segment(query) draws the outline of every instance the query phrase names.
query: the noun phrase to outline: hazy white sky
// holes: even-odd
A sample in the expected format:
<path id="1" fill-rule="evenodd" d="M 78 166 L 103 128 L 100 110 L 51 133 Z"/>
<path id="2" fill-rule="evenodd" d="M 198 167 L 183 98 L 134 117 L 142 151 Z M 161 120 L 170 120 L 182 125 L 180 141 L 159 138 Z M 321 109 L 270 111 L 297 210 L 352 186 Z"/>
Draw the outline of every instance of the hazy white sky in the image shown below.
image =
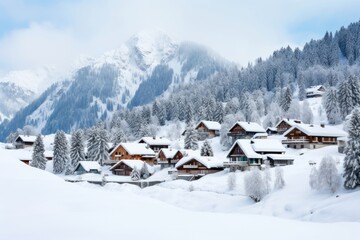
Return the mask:
<path id="1" fill-rule="evenodd" d="M 175 40 L 189 40 L 204 44 L 228 59 L 243 65 L 261 56 L 266 58 L 275 50 L 283 46 L 301 46 L 310 39 L 322 37 L 327 30 L 334 31 L 342 26 L 359 20 L 360 0 L 275 0 L 271 1 L 231 0 L 226 1 L 204 0 L 97 0 L 65 0 L 61 1 L 49 0 L 0 0 L 0 74 L 11 70 L 32 69 L 48 66 L 54 66 L 64 71 L 68 69 L 80 55 L 91 56 L 95 57 L 106 51 L 120 46 L 132 35 L 140 31 L 150 29 L 159 29 L 166 33 Z"/>

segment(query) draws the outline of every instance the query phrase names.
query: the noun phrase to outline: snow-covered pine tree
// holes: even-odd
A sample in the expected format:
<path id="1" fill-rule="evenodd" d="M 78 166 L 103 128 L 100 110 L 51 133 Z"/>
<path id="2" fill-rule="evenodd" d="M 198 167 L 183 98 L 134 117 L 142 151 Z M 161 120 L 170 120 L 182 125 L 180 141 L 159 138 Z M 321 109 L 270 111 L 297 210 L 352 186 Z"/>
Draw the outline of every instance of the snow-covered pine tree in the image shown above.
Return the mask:
<path id="1" fill-rule="evenodd" d="M 67 174 L 71 174 L 75 169 L 79 162 L 80 161 L 85 161 L 84 145 L 83 136 L 83 132 L 80 128 L 79 130 L 74 131 L 71 137 L 70 157 L 70 162 L 67 166 L 67 171 L 66 169 Z"/>
<path id="2" fill-rule="evenodd" d="M 112 130 L 112 141 L 113 147 L 116 147 L 118 144 L 122 142 L 126 142 L 126 139 L 124 131 L 119 127 L 114 127 Z"/>
<path id="3" fill-rule="evenodd" d="M 337 191 L 337 190 L 340 186 L 341 182 L 341 178 L 336 167 L 336 164 L 334 159 L 330 156 L 325 156 L 320 163 L 320 165 L 318 171 L 318 190 L 321 191 L 332 191 L 333 193 Z"/>
<path id="4" fill-rule="evenodd" d="M 316 168 L 317 167 L 312 167 L 311 172 L 310 170 L 309 180 L 309 184 L 311 188 L 312 189 L 313 189 L 317 190 L 319 185 L 318 182 L 318 172 Z"/>
<path id="5" fill-rule="evenodd" d="M 313 119 L 314 117 L 308 101 L 306 100 L 304 100 L 302 106 L 301 111 L 301 115 L 300 119 L 301 119 L 303 123 L 307 123 L 308 124 L 313 123 Z"/>
<path id="6" fill-rule="evenodd" d="M 299 84 L 298 82 L 299 88 L 299 92 L 298 97 L 300 101 L 304 100 L 306 97 L 306 90 L 303 77 L 302 74 L 299 78 Z"/>
<path id="7" fill-rule="evenodd" d="M 30 164 L 30 166 L 35 167 L 40 169 L 45 170 L 47 161 L 44 155 L 45 150 L 41 134 L 39 134 L 36 139 L 34 143 L 32 156 L 32 160 Z"/>
<path id="8" fill-rule="evenodd" d="M 98 148 L 97 144 L 99 135 L 98 129 L 96 127 L 92 127 L 89 131 L 88 135 L 87 144 L 87 161 L 97 161 L 96 156 L 97 148 Z"/>
<path id="9" fill-rule="evenodd" d="M 146 179 L 151 176 L 150 175 L 150 173 L 147 165 L 144 161 L 144 163 L 140 171 L 141 178 Z"/>
<path id="10" fill-rule="evenodd" d="M 142 124 L 139 131 L 138 136 L 141 137 L 146 137 L 151 136 L 148 125 L 144 124 Z"/>
<path id="11" fill-rule="evenodd" d="M 94 159 L 102 166 L 104 165 L 105 161 L 109 160 L 109 155 L 108 138 L 108 134 L 106 130 L 106 129 L 101 128 L 99 129 L 98 130 L 98 137 L 96 140 L 96 146 L 97 146 Z"/>
<path id="12" fill-rule="evenodd" d="M 134 181 L 138 181 L 141 177 L 140 171 L 135 167 L 137 166 L 135 166 L 130 174 L 131 180 Z"/>
<path id="13" fill-rule="evenodd" d="M 220 123 L 224 122 L 223 121 L 224 115 L 224 109 L 222 103 L 218 102 L 217 102 L 215 107 L 214 114 L 214 121 L 216 121 Z"/>
<path id="14" fill-rule="evenodd" d="M 227 181 L 228 185 L 228 187 L 230 191 L 235 189 L 236 185 L 236 173 L 234 172 L 230 172 L 228 175 Z"/>
<path id="15" fill-rule="evenodd" d="M 54 144 L 54 148 L 53 167 L 53 172 L 57 174 L 62 173 L 63 173 L 69 160 L 69 156 L 68 143 L 64 132 L 62 131 L 57 131 L 55 135 Z"/>
<path id="16" fill-rule="evenodd" d="M 245 177 L 244 181 L 246 194 L 250 197 L 256 202 L 259 202 L 266 194 L 266 187 L 261 173 L 259 169 L 255 168 L 252 169 L 252 170 L 245 175 Z"/>
<path id="17" fill-rule="evenodd" d="M 353 109 L 353 99 L 352 92 L 349 85 L 348 81 L 343 81 L 339 84 L 338 91 L 338 95 L 337 93 L 339 104 L 340 110 L 343 120 Z"/>
<path id="18" fill-rule="evenodd" d="M 295 100 L 292 100 L 290 106 L 285 115 L 287 118 L 296 119 L 300 119 L 301 115 L 301 111 L 299 101 L 297 99 L 293 99 Z"/>
<path id="19" fill-rule="evenodd" d="M 201 148 L 201 156 L 212 156 L 214 155 L 213 152 L 212 148 L 208 141 L 206 140 L 205 140 Z"/>
<path id="20" fill-rule="evenodd" d="M 285 90 L 283 94 L 282 95 L 281 101 L 280 105 L 284 112 L 287 112 L 289 110 L 292 100 L 292 93 L 290 87 L 288 86 Z"/>
<path id="21" fill-rule="evenodd" d="M 191 127 L 187 127 L 184 141 L 184 148 L 187 149 L 197 150 L 198 148 L 198 135 L 196 130 L 195 129 Z"/>
<path id="22" fill-rule="evenodd" d="M 344 159 L 344 172 L 343 177 L 345 178 L 344 183 L 344 187 L 347 189 L 354 189 L 360 185 L 360 112 L 357 108 L 353 110 L 349 125 L 348 133 L 349 135 L 349 139 L 346 147 L 344 151 L 346 155 Z"/>
<path id="23" fill-rule="evenodd" d="M 325 110 L 329 124 L 337 124 L 341 123 L 341 118 L 340 109 L 338 103 L 337 91 L 333 88 L 330 88 L 326 93 L 324 97 L 323 96 L 323 101 L 322 103 L 325 109 Z"/>
<path id="24" fill-rule="evenodd" d="M 360 103 L 360 86 L 359 79 L 354 75 L 350 75 L 348 80 L 348 84 L 350 89 L 352 93 L 352 103 L 353 107 L 359 107 Z"/>
<path id="25" fill-rule="evenodd" d="M 277 166 L 275 168 L 275 176 L 274 189 L 281 189 L 285 186 L 285 182 L 283 174 L 283 169 L 281 167 Z"/>

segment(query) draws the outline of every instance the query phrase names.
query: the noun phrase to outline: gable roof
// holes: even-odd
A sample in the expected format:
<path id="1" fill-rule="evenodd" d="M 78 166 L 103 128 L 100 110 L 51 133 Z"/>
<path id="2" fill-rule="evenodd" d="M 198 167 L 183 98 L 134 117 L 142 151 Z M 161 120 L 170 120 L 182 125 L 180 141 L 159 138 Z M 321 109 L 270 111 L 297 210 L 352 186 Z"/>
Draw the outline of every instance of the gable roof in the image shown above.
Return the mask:
<path id="1" fill-rule="evenodd" d="M 323 93 L 325 92 L 318 89 L 323 88 L 324 88 L 323 85 L 314 85 L 316 86 L 311 86 L 305 90 L 307 94 L 308 93 Z"/>
<path id="2" fill-rule="evenodd" d="M 221 128 L 221 124 L 215 121 L 206 121 L 202 120 L 204 121 L 200 121 L 195 128 L 196 129 L 198 128 L 201 123 L 203 123 L 206 127 L 207 129 L 212 130 L 219 131 Z"/>
<path id="3" fill-rule="evenodd" d="M 128 155 L 146 155 L 155 156 L 155 152 L 150 148 L 148 146 L 146 143 L 120 143 L 110 152 L 110 156 L 114 152 L 121 146 L 130 154 Z"/>
<path id="4" fill-rule="evenodd" d="M 113 170 L 114 169 L 119 165 L 122 163 L 126 165 L 132 169 L 136 168 L 135 167 L 139 170 L 141 170 L 144 164 L 146 164 L 148 169 L 151 174 L 155 172 L 153 167 L 148 164 L 145 162 L 141 160 L 135 160 L 123 159 L 125 160 L 121 160 L 111 167 L 109 170 Z"/>
<path id="5" fill-rule="evenodd" d="M 292 119 L 284 118 L 278 122 L 275 126 L 276 129 L 280 123 L 284 121 L 286 123 L 291 126 L 297 125 L 298 124 L 302 124 L 302 121 L 298 119 Z"/>
<path id="6" fill-rule="evenodd" d="M 162 148 L 159 153 L 162 152 L 163 152 L 163 153 L 165 157 L 165 158 L 169 159 L 167 158 L 171 158 L 171 159 L 175 157 L 175 155 L 181 150 L 177 150 L 166 148 Z"/>
<path id="7" fill-rule="evenodd" d="M 256 133 L 252 138 L 252 139 L 256 139 L 260 137 L 268 137 L 268 135 L 265 131 L 265 133 Z"/>
<path id="8" fill-rule="evenodd" d="M 30 142 L 34 143 L 36 140 L 37 136 L 25 135 L 20 135 L 16 138 L 15 142 L 19 137 L 23 142 Z"/>
<path id="9" fill-rule="evenodd" d="M 263 156 L 262 155 L 255 152 L 251 144 L 251 141 L 247 139 L 240 139 L 236 141 L 230 149 L 227 156 L 228 158 L 233 149 L 237 146 L 239 146 L 246 156 L 246 157 L 251 158 L 261 158 L 262 160 Z"/>
<path id="10" fill-rule="evenodd" d="M 296 128 L 297 129 L 309 136 L 332 137 L 342 137 L 347 136 L 347 133 L 341 130 L 331 126 L 325 125 L 323 127 L 319 125 L 311 124 L 298 124 L 287 130 L 283 135 L 284 136 L 285 136 L 290 133 L 290 132 Z"/>
<path id="11" fill-rule="evenodd" d="M 277 128 L 275 127 L 268 127 L 267 126 L 266 131 L 270 130 L 271 131 L 277 132 Z"/>
<path id="12" fill-rule="evenodd" d="M 285 148 L 279 140 L 275 139 L 252 139 L 251 141 L 251 145 L 254 151 L 257 152 L 286 152 L 286 150 Z"/>
<path id="13" fill-rule="evenodd" d="M 75 169 L 76 169 L 80 166 L 82 166 L 86 172 L 90 172 L 90 170 L 96 170 L 100 172 L 101 171 L 101 167 L 97 161 L 79 161 L 79 162 Z"/>
<path id="14" fill-rule="evenodd" d="M 184 157 L 177 162 L 175 166 L 175 168 L 181 167 L 192 160 L 198 161 L 199 163 L 203 164 L 206 168 L 210 169 L 211 168 L 220 168 L 224 167 L 223 162 L 224 164 L 224 161 L 217 159 L 213 157 L 197 156 L 186 156 L 188 157 Z"/>
<path id="15" fill-rule="evenodd" d="M 230 129 L 230 130 L 236 126 L 237 125 L 241 126 L 246 132 L 257 132 L 262 133 L 266 132 L 264 128 L 257 123 L 255 122 L 236 122 Z"/>
<path id="16" fill-rule="evenodd" d="M 139 144 L 141 142 L 143 142 L 149 145 L 154 146 L 160 146 L 167 145 L 167 146 L 171 145 L 171 141 L 169 139 L 161 137 L 143 137 L 139 140 Z"/>
<path id="17" fill-rule="evenodd" d="M 294 161 L 295 157 L 293 155 L 285 154 L 266 154 L 267 157 L 274 160 L 289 160 Z"/>

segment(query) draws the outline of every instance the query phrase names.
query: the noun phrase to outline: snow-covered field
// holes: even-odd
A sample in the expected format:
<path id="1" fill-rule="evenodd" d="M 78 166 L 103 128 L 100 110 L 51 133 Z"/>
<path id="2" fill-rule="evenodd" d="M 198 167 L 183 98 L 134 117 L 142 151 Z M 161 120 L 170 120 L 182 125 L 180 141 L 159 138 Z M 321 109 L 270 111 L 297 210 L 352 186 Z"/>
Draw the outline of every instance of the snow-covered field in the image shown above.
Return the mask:
<path id="1" fill-rule="evenodd" d="M 257 204 L 244 195 L 242 183 L 244 173 L 237 172 L 237 188 L 229 192 L 227 188 L 227 172 L 223 172 L 207 176 L 197 181 L 189 182 L 178 180 L 143 189 L 130 185 L 108 184 L 104 187 L 85 183 L 71 184 L 48 172 L 32 168 L 16 160 L 20 151 L 0 149 L 0 187 L 1 191 L 0 206 L 0 239 L 114 239 L 118 238 L 127 239 L 186 239 L 237 239 L 241 237 L 275 239 L 337 239 L 356 238 L 357 234 L 355 230 L 360 227 L 359 191 L 349 192 L 341 190 L 336 194 L 313 192 L 308 185 L 308 176 L 310 169 L 307 160 L 312 159 L 318 162 L 325 153 L 342 157 L 336 153 L 336 146 L 321 149 L 310 151 L 296 158 L 295 165 L 284 168 L 286 186 L 283 190 L 274 191 Z M 189 191 L 189 184 L 194 186 L 194 191 Z"/>

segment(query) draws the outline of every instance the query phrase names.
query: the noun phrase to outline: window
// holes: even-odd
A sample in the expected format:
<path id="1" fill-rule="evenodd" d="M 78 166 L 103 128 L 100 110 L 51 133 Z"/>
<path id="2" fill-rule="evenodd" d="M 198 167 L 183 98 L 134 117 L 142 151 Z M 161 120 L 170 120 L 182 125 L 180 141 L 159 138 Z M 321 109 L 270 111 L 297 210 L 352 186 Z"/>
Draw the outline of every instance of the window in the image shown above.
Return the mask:
<path id="1" fill-rule="evenodd" d="M 304 148 L 304 145 L 301 145 L 300 148 Z"/>

